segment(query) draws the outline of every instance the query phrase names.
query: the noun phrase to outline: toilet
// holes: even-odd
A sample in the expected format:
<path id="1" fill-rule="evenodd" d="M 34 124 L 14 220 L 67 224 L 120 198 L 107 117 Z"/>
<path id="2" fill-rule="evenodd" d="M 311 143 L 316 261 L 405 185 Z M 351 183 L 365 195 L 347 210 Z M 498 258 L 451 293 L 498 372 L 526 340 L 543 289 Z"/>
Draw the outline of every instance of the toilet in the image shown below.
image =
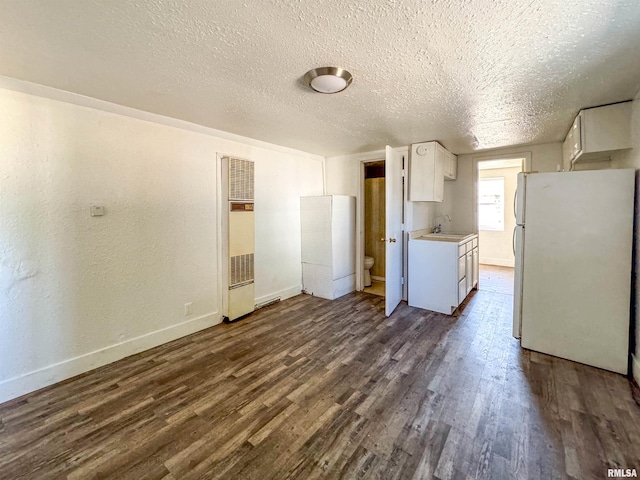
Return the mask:
<path id="1" fill-rule="evenodd" d="M 373 257 L 365 256 L 364 259 L 364 270 L 363 283 L 365 287 L 367 287 L 371 286 L 372 282 L 371 283 L 370 269 L 373 267 L 374 263 L 374 259 Z"/>

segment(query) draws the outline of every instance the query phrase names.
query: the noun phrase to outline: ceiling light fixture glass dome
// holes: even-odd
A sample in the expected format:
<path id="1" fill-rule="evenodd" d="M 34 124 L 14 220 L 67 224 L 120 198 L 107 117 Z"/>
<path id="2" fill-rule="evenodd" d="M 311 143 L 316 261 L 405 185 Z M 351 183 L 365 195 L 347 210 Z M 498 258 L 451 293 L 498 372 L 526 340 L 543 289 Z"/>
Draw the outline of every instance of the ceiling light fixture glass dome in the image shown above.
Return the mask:
<path id="1" fill-rule="evenodd" d="M 337 93 L 346 89 L 351 83 L 353 79 L 352 75 L 347 71 L 338 67 L 322 67 L 309 70 L 304 77 L 304 81 L 310 88 L 319 93 L 328 94 Z"/>

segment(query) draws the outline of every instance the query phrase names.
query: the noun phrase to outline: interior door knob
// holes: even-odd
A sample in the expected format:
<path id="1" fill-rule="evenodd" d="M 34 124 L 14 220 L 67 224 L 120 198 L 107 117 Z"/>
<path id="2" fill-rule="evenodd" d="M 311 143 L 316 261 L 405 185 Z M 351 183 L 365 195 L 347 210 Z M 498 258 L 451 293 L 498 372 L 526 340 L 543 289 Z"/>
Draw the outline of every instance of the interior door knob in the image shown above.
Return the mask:
<path id="1" fill-rule="evenodd" d="M 381 238 L 380 240 L 381 242 L 385 242 L 386 240 L 386 238 Z"/>

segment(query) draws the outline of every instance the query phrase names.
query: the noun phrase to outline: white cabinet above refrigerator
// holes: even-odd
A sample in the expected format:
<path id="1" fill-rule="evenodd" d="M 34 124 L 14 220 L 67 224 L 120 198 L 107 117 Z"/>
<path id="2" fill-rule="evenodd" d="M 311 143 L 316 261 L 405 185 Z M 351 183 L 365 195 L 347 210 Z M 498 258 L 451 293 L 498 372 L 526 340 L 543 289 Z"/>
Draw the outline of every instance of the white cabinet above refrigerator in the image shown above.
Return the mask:
<path id="1" fill-rule="evenodd" d="M 581 110 L 575 119 L 563 143 L 563 158 L 565 170 L 571 170 L 574 164 L 591 162 L 608 161 L 612 151 L 631 148 L 631 101 Z"/>

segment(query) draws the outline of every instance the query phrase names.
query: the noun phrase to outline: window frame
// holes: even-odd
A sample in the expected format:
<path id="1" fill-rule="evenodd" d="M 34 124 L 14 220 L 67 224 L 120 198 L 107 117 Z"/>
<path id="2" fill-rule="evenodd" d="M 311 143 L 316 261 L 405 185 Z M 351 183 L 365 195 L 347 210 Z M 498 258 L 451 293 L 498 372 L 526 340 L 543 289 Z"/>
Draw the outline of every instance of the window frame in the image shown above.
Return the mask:
<path id="1" fill-rule="evenodd" d="M 477 207 L 478 211 L 478 227 L 479 231 L 505 232 L 505 210 L 504 206 L 505 202 L 505 176 L 497 176 L 495 177 L 489 177 L 479 178 L 478 189 Z M 495 195 L 500 198 L 495 202 L 482 202 L 481 186 L 484 181 L 498 182 L 501 183 L 501 195 Z M 481 221 L 481 205 L 494 205 L 500 208 L 496 208 L 496 216 L 501 216 L 501 221 L 490 224 L 483 224 Z"/>

